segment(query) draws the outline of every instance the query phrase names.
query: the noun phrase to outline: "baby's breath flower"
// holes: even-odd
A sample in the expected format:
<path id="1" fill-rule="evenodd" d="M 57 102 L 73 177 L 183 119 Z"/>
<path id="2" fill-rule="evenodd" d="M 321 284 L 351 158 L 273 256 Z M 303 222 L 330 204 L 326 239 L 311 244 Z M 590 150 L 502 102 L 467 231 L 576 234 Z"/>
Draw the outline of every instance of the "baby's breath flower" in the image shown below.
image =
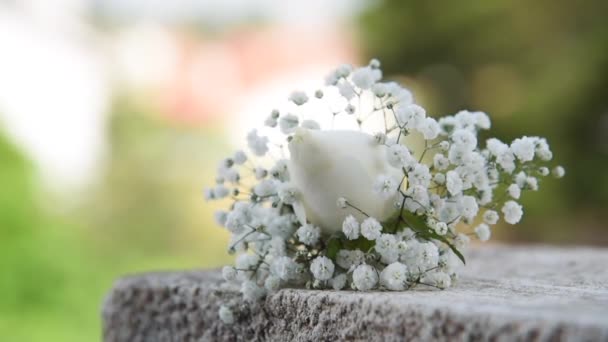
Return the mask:
<path id="1" fill-rule="evenodd" d="M 239 284 L 243 301 L 252 303 L 283 287 L 305 284 L 307 288 L 344 288 L 347 283 L 355 290 L 406 290 L 419 283 L 444 290 L 457 278 L 457 268 L 464 265 L 460 258 L 472 235 L 485 242 L 492 236 L 490 226 L 496 224 L 501 216 L 506 223 L 515 224 L 521 220 L 523 209 L 517 201 L 523 190 L 538 190 L 540 178 L 551 173 L 558 178 L 565 174 L 563 167 L 559 166 L 550 171 L 546 163 L 554 157 L 546 140 L 538 137 L 521 137 L 508 144 L 492 137 L 478 147 L 478 132 L 492 127 L 488 115 L 482 112 L 464 110 L 437 120 L 426 116 L 426 110 L 415 103 L 411 92 L 394 82 L 381 83 L 380 63 L 373 59 L 368 66 L 355 69 L 349 65 L 340 66 L 327 77 L 328 89 L 317 89 L 312 106 L 305 106 L 310 99 L 305 92 L 297 91 L 290 94 L 286 109 L 294 109 L 293 114 L 275 109 L 265 118 L 263 131 L 252 130 L 247 135 L 247 152 L 239 150 L 219 163 L 214 185 L 203 190 L 205 199 L 214 200 L 230 197 L 231 206 L 214 213 L 215 222 L 231 233 L 228 252 L 236 255 L 235 266 L 224 267 L 221 272 L 225 281 Z M 334 119 L 350 120 L 361 131 L 331 130 L 308 118 L 311 112 L 324 107 L 320 100 L 324 100 Z M 244 304 L 232 303 L 220 307 L 220 319 L 228 324 L 236 321 L 234 309 Z M 284 134 L 282 143 L 270 143 L 268 131 Z M 424 147 L 411 143 L 410 137 L 424 137 Z M 368 127 L 382 127 L 367 122 L 384 123 L 384 130 L 367 132 Z M 289 150 L 289 160 L 264 157 L 286 155 L 286 146 Z M 343 111 L 328 102 L 336 97 Z M 407 227 L 411 222 L 417 223 L 415 231 Z M 480 215 L 479 208 L 489 208 Z"/>
<path id="2" fill-rule="evenodd" d="M 396 193 L 398 184 L 395 179 L 387 175 L 379 175 L 376 179 L 373 189 L 375 193 L 379 195 L 381 198 L 386 199 L 390 198 Z"/>
<path id="3" fill-rule="evenodd" d="M 235 268 L 231 266 L 224 266 L 222 270 L 222 275 L 225 280 L 229 282 L 235 281 L 237 276 L 237 272 Z"/>
<path id="4" fill-rule="evenodd" d="M 239 150 L 240 151 L 236 151 L 233 157 L 234 162 L 238 165 L 240 165 L 244 164 L 247 160 L 247 156 L 243 151 Z"/>
<path id="5" fill-rule="evenodd" d="M 555 178 L 562 178 L 565 174 L 565 170 L 562 166 L 558 166 L 553 169 L 552 173 Z"/>
<path id="6" fill-rule="evenodd" d="M 356 110 L 355 106 L 354 105 L 349 103 L 345 108 L 345 112 L 350 115 L 354 114 Z"/>
<path id="7" fill-rule="evenodd" d="M 374 240 L 380 237 L 382 231 L 382 227 L 380 223 L 376 219 L 372 217 L 367 217 L 361 224 L 361 235 L 369 240 Z"/>
<path id="8" fill-rule="evenodd" d="M 338 208 L 342 209 L 346 209 L 347 207 L 347 200 L 343 197 L 339 197 L 337 200 L 336 204 Z"/>
<path id="9" fill-rule="evenodd" d="M 484 213 L 483 218 L 484 222 L 490 225 L 493 225 L 497 223 L 499 218 L 499 216 L 497 212 L 493 210 L 488 210 Z"/>
<path id="10" fill-rule="evenodd" d="M 347 275 L 343 273 L 335 276 L 330 280 L 330 284 L 334 290 L 340 290 L 344 288 L 346 284 L 347 280 Z"/>
<path id="11" fill-rule="evenodd" d="M 293 114 L 289 114 L 282 116 L 279 120 L 279 125 L 282 133 L 285 134 L 289 134 L 294 133 L 299 124 L 299 118 Z"/>
<path id="12" fill-rule="evenodd" d="M 394 262 L 384 268 L 380 275 L 380 284 L 387 289 L 394 291 L 401 291 L 405 289 L 407 285 L 407 281 L 408 271 L 407 266 L 399 262 Z"/>
<path id="13" fill-rule="evenodd" d="M 520 161 L 525 162 L 533 160 L 535 151 L 535 139 L 527 137 L 523 137 L 514 140 L 511 145 L 511 149 L 513 153 Z"/>
<path id="14" fill-rule="evenodd" d="M 382 75 L 381 71 L 378 69 L 369 67 L 357 68 L 352 74 L 351 77 L 352 82 L 358 87 L 362 89 L 369 89 L 373 84 L 381 79 Z"/>
<path id="15" fill-rule="evenodd" d="M 360 230 L 359 223 L 353 215 L 350 215 L 345 218 L 342 226 L 342 230 L 348 240 L 356 240 L 359 236 Z"/>
<path id="16" fill-rule="evenodd" d="M 366 291 L 371 289 L 375 287 L 378 281 L 378 275 L 376 269 L 369 265 L 364 264 L 356 267 L 352 274 L 353 282 L 355 289 L 362 291 Z"/>
<path id="17" fill-rule="evenodd" d="M 243 282 L 240 290 L 244 300 L 250 302 L 256 302 L 260 299 L 265 295 L 265 290 L 252 281 L 248 280 Z"/>
<path id="18" fill-rule="evenodd" d="M 328 258 L 324 256 L 321 256 L 314 259 L 311 264 L 310 269 L 315 279 L 322 281 L 331 279 L 334 272 L 334 265 L 332 261 Z"/>
<path id="19" fill-rule="evenodd" d="M 446 174 L 446 186 L 449 192 L 452 196 L 456 196 L 460 194 L 462 190 L 463 186 L 463 184 L 462 180 L 457 172 L 452 170 L 453 171 L 448 171 Z"/>
<path id="20" fill-rule="evenodd" d="M 455 246 L 459 249 L 462 249 L 469 245 L 470 239 L 467 235 L 460 233 L 456 236 L 456 237 L 454 241 Z"/>
<path id="21" fill-rule="evenodd" d="M 394 144 L 387 149 L 387 157 L 390 164 L 394 167 L 399 168 L 408 167 L 417 162 L 415 160 L 411 155 L 409 150 L 405 146 L 398 144 Z"/>
<path id="22" fill-rule="evenodd" d="M 518 202 L 512 201 L 507 201 L 502 208 L 503 216 L 504 214 L 504 219 L 507 223 L 511 224 L 515 224 L 519 222 L 520 221 L 523 214 L 522 206 L 517 203 Z"/>
<path id="23" fill-rule="evenodd" d="M 291 101 L 297 105 L 300 106 L 304 104 L 308 101 L 308 97 L 305 92 L 301 91 L 295 91 L 290 94 L 289 99 Z"/>
<path id="24" fill-rule="evenodd" d="M 298 192 L 297 188 L 296 187 L 289 183 L 282 183 L 278 188 L 278 194 L 279 198 L 283 203 L 288 204 L 292 204 L 297 200 Z"/>
<path id="25" fill-rule="evenodd" d="M 317 244 L 320 236 L 320 229 L 310 224 L 307 224 L 300 227 L 296 232 L 299 241 L 307 245 L 311 246 Z"/>
<path id="26" fill-rule="evenodd" d="M 446 234 L 448 230 L 448 227 L 446 223 L 444 222 L 437 222 L 435 227 L 434 229 L 437 234 L 442 236 Z"/>
<path id="27" fill-rule="evenodd" d="M 261 137 L 257 135 L 257 130 L 252 130 L 247 136 L 247 141 L 249 147 L 255 155 L 260 156 L 265 155 L 268 150 L 268 146 L 267 146 L 269 141 L 267 137 Z"/>
<path id="28" fill-rule="evenodd" d="M 356 94 L 355 90 L 352 85 L 348 82 L 343 82 L 338 84 L 338 88 L 340 95 L 341 95 L 348 100 L 351 100 Z"/>
<path id="29" fill-rule="evenodd" d="M 280 288 L 281 282 L 280 278 L 270 275 L 272 276 L 268 276 L 265 281 L 264 284 L 265 289 L 270 292 L 274 292 L 278 290 Z"/>
<path id="30" fill-rule="evenodd" d="M 508 188 L 507 190 L 510 196 L 515 199 L 520 199 L 521 189 L 517 184 L 511 184 Z"/>
<path id="31" fill-rule="evenodd" d="M 479 240 L 484 242 L 490 239 L 491 233 L 490 229 L 488 225 L 484 223 L 482 223 L 475 228 L 475 233 Z"/>

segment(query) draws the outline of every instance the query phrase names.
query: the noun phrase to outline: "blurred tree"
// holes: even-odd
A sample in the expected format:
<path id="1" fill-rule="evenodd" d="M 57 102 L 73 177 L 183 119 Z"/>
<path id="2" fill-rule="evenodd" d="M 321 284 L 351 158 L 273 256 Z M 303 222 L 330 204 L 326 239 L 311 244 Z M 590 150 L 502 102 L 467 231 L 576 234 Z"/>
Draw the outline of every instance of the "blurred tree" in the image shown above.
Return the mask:
<path id="1" fill-rule="evenodd" d="M 491 132 L 506 141 L 523 134 L 546 136 L 552 145 L 557 163 L 562 163 L 567 168 L 567 177 L 559 182 L 547 181 L 540 193 L 527 194 L 522 201 L 531 208 L 523 222 L 527 227 L 510 231 L 513 238 L 559 242 L 608 244 L 608 234 L 605 229 L 608 216 L 608 153 L 608 29 L 605 16 L 608 11 L 608 2 L 601 0 L 570 2 L 508 0 L 463 2 L 430 2 L 407 0 L 380 0 L 360 17 L 360 36 L 367 55 L 381 59 L 386 74 L 411 76 L 410 84 L 425 105 L 438 116 L 464 109 L 484 110 L 491 114 L 495 128 Z"/>

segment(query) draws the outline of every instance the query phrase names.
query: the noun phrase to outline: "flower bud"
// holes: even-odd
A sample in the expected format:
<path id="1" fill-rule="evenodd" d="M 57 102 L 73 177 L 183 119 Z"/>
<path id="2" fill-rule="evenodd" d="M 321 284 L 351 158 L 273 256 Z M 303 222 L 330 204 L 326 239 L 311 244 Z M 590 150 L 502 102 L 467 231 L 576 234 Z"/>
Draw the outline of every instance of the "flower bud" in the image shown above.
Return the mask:
<path id="1" fill-rule="evenodd" d="M 289 146 L 291 157 L 288 165 L 292 184 L 298 188 L 306 219 L 326 233 L 340 232 L 345 216 L 352 215 L 361 220 L 365 219 L 364 215 L 350 207 L 343 209 L 336 208 L 337 201 L 343 197 L 346 201 L 367 214 L 381 221 L 389 218 L 396 210 L 393 204 L 397 194 L 387 197 L 382 197 L 373 191 L 374 183 L 378 176 L 384 174 L 399 180 L 403 177 L 402 171 L 388 164 L 386 146 L 376 144 L 373 136 L 361 132 L 351 131 L 321 131 L 298 128 Z"/>

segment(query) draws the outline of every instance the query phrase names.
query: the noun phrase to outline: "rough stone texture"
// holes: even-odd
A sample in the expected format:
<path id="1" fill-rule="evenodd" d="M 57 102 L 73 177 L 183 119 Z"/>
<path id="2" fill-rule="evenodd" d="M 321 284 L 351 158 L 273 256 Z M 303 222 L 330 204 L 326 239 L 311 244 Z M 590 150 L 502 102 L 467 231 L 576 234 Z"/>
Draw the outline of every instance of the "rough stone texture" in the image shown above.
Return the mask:
<path id="1" fill-rule="evenodd" d="M 282 290 L 266 299 L 258 310 L 238 316 L 235 325 L 225 325 L 218 319 L 219 296 L 235 296 L 233 291 L 220 286 L 221 277 L 217 271 L 170 272 L 135 275 L 118 280 L 106 299 L 103 307 L 104 341 L 247 341 L 256 340 L 291 341 L 333 341 L 337 340 L 360 341 L 446 340 L 465 341 L 471 340 L 574 341 L 608 341 L 608 250 L 588 248 L 558 248 L 538 246 L 524 246 L 514 247 L 490 245 L 469 251 L 467 266 L 461 274 L 461 279 L 455 287 L 444 291 L 426 290 L 362 293 L 292 289 Z"/>

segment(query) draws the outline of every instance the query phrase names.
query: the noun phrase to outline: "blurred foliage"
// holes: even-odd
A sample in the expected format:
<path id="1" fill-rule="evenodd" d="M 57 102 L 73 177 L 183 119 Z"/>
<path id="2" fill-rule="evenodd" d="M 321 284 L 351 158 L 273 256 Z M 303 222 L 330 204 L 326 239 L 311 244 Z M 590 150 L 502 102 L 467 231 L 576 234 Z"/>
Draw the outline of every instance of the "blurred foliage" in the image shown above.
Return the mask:
<path id="1" fill-rule="evenodd" d="M 608 244 L 608 233 L 606 229 L 608 198 L 608 70 L 608 26 L 606 22 L 608 2 L 600 0 L 573 2 L 507 0 L 464 2 L 430 2 L 407 0 L 380 0 L 359 18 L 361 43 L 366 54 L 380 59 L 387 77 L 408 77 L 405 81 L 432 115 L 439 116 L 463 109 L 483 110 L 491 115 L 493 122 L 492 134 L 509 141 L 521 134 L 547 136 L 554 152 L 556 162 L 566 166 L 567 176 L 563 180 L 543 182 L 540 193 L 525 193 L 523 202 L 529 208 L 521 226 L 514 229 L 498 229 L 494 232 L 519 240 L 551 242 Z"/>
<path id="2" fill-rule="evenodd" d="M 75 208 L 62 208 L 62 202 L 43 192 L 33 168 L 15 147 L 0 137 L 0 267 L 4 275 L 0 279 L 0 341 L 94 341 L 100 339 L 100 310 L 103 297 L 115 279 L 128 273 L 167 269 L 217 267 L 230 261 L 225 251 L 228 237 L 211 222 L 211 209 L 203 201 L 200 192 L 203 183 L 211 182 L 213 169 L 208 164 L 219 159 L 227 150 L 217 128 L 211 127 L 203 129 L 173 125 L 156 115 L 154 110 L 118 100 L 111 119 L 110 134 L 110 150 L 105 168 L 101 170 L 101 181 L 85 193 Z"/>

